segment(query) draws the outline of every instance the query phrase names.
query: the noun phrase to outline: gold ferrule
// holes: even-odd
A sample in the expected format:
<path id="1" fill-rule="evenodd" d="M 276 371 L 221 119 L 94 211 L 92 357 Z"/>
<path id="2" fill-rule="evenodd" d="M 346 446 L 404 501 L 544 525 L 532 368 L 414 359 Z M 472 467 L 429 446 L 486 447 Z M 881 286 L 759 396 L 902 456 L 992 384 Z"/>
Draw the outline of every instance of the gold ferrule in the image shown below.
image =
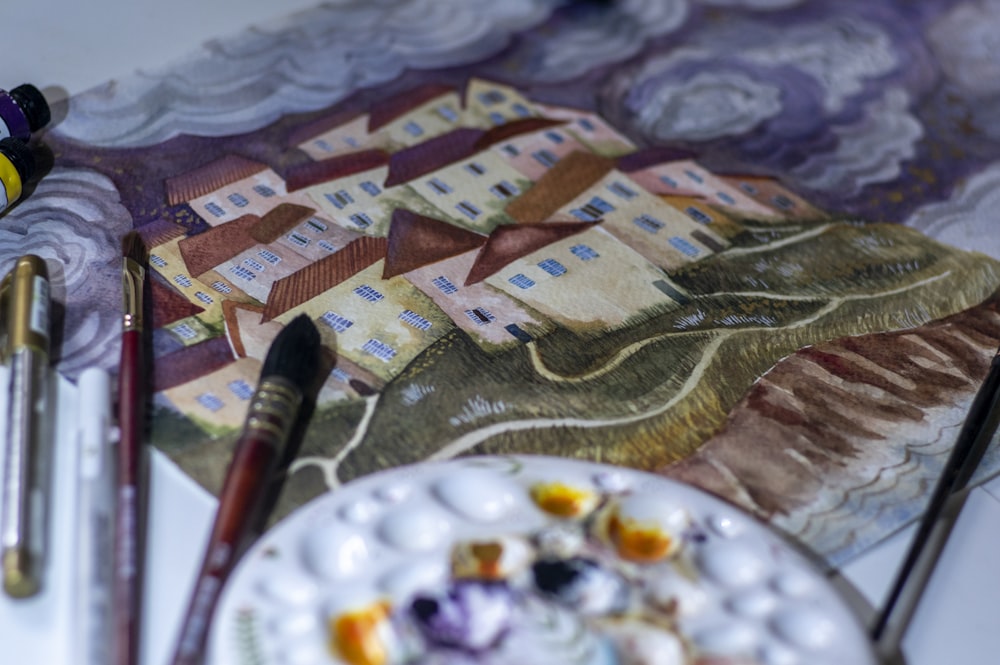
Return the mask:
<path id="1" fill-rule="evenodd" d="M 6 308 L 7 342 L 5 355 L 9 357 L 18 349 L 28 347 L 39 351 L 47 355 L 49 347 L 49 289 L 48 272 L 45 262 L 37 255 L 26 255 L 19 258 L 11 272 L 11 279 L 6 295 Z"/>
<path id="2" fill-rule="evenodd" d="M 25 598 L 35 595 L 39 590 L 38 578 L 33 574 L 30 555 L 25 549 L 10 549 L 3 553 L 2 562 L 4 591 L 10 596 L 16 598 Z"/>
<path id="3" fill-rule="evenodd" d="M 9 298 L 13 277 L 13 269 L 6 273 L 0 282 L 0 361 L 5 363 L 8 359 L 8 310 L 10 298 Z"/>
<path id="4" fill-rule="evenodd" d="M 259 385 L 250 403 L 246 424 L 246 430 L 270 435 L 276 445 L 281 445 L 288 437 L 294 425 L 302 399 L 302 393 L 284 378 L 265 378 Z"/>
<path id="5" fill-rule="evenodd" d="M 123 304 L 123 331 L 142 330 L 143 326 L 143 284 L 145 276 L 145 268 L 139 263 L 132 259 L 123 257 L 122 280 Z"/>

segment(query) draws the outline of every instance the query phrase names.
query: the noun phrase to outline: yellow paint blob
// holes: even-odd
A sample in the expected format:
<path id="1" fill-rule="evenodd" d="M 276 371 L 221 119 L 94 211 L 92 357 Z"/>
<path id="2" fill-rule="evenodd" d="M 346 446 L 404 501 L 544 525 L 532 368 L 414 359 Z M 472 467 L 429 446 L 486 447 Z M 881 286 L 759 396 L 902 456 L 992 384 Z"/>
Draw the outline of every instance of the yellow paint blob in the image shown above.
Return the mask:
<path id="1" fill-rule="evenodd" d="M 530 491 L 533 501 L 544 511 L 557 517 L 568 518 L 578 517 L 590 512 L 596 505 L 598 499 L 594 492 L 557 482 L 540 483 L 533 486 Z"/>

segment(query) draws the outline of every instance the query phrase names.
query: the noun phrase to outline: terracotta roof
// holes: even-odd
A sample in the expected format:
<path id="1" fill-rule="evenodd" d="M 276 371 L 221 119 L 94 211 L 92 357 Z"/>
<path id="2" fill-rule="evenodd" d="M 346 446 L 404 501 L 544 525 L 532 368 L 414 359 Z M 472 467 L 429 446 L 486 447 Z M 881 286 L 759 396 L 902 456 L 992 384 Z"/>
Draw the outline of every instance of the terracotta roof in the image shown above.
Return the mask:
<path id="1" fill-rule="evenodd" d="M 556 126 L 564 125 L 566 121 L 537 117 L 532 117 L 510 121 L 488 129 L 475 145 L 478 150 L 483 150 L 493 145 L 521 135 L 538 132 Z"/>
<path id="2" fill-rule="evenodd" d="M 470 128 L 460 128 L 394 153 L 390 158 L 388 175 L 383 186 L 389 187 L 405 183 L 477 153 L 477 142 L 486 132 L 480 129 Z"/>
<path id="3" fill-rule="evenodd" d="M 261 321 L 265 322 L 319 295 L 368 267 L 385 256 L 388 239 L 364 236 L 353 241 L 341 250 L 317 261 L 292 274 L 277 281 L 272 285 Z"/>
<path id="4" fill-rule="evenodd" d="M 186 173 L 166 179 L 166 192 L 169 205 L 177 205 L 194 199 L 270 168 L 265 164 L 236 155 L 228 155 Z"/>
<path id="5" fill-rule="evenodd" d="M 295 129 L 288 135 L 287 146 L 295 147 L 313 138 L 352 121 L 364 114 L 358 110 L 343 110 L 332 114 L 328 114 L 315 119 Z"/>
<path id="6" fill-rule="evenodd" d="M 249 233 L 253 240 L 261 244 L 270 244 L 314 214 L 316 209 L 292 203 L 281 203 L 261 217 L 258 222 L 250 228 Z"/>
<path id="7" fill-rule="evenodd" d="M 393 96 L 388 99 L 375 104 L 369 115 L 368 132 L 373 132 L 433 99 L 452 92 L 457 92 L 453 87 L 441 84 L 425 84 Z"/>
<path id="8" fill-rule="evenodd" d="M 227 338 L 223 335 L 159 357 L 154 364 L 154 390 L 157 392 L 190 382 L 233 362 L 234 358 Z"/>
<path id="9" fill-rule="evenodd" d="M 251 235 L 252 229 L 261 221 L 257 215 L 247 214 L 229 222 L 209 229 L 201 233 L 184 238 L 177 245 L 188 271 L 192 276 L 197 277 L 214 268 L 243 251 L 253 246 L 257 242 Z"/>
<path id="10" fill-rule="evenodd" d="M 561 159 L 537 181 L 533 187 L 506 206 L 506 213 L 520 223 L 532 223 L 546 221 L 558 210 L 606 175 L 614 166 L 614 160 L 583 151 L 575 151 Z"/>
<path id="11" fill-rule="evenodd" d="M 379 149 L 374 149 L 350 153 L 328 159 L 301 164 L 289 169 L 286 175 L 286 186 L 288 192 L 292 192 L 315 185 L 387 165 L 389 161 L 389 154 Z"/>
<path id="12" fill-rule="evenodd" d="M 187 232 L 184 227 L 169 220 L 161 218 L 140 227 L 136 229 L 140 235 L 147 248 L 151 249 L 157 246 L 162 245 L 174 239 L 185 236 Z"/>
<path id="13" fill-rule="evenodd" d="M 237 357 L 246 357 L 246 350 L 241 335 L 241 327 L 237 318 L 238 309 L 263 314 L 263 307 L 226 299 L 222 303 L 223 318 L 226 324 L 226 328 L 228 332 L 232 348 Z"/>
<path id="14" fill-rule="evenodd" d="M 496 227 L 479 253 L 465 281 L 465 286 L 476 284 L 500 270 L 513 261 L 552 243 L 582 231 L 596 224 L 588 222 L 554 222 L 552 223 L 506 225 Z"/>
<path id="15" fill-rule="evenodd" d="M 465 252 L 480 246 L 486 242 L 486 236 L 469 231 L 445 222 L 418 214 L 403 208 L 397 208 L 393 213 L 388 236 L 388 245 L 382 278 L 387 279 Z"/>
<path id="16" fill-rule="evenodd" d="M 694 159 L 696 154 L 688 151 L 666 147 L 652 147 L 627 154 L 617 159 L 616 167 L 620 170 L 627 173 L 641 170 L 661 164 L 678 161 Z"/>
<path id="17" fill-rule="evenodd" d="M 158 279 L 150 279 L 152 302 L 156 305 L 152 308 L 152 329 L 160 328 L 185 318 L 205 312 L 204 308 L 191 302 L 181 294 Z"/>

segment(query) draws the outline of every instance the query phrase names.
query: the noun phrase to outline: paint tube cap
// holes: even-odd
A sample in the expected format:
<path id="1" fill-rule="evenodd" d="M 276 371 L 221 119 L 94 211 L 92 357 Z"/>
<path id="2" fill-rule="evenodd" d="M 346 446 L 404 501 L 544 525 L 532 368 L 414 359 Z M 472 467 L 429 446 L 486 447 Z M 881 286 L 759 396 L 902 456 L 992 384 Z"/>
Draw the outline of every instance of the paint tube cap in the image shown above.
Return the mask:
<path id="1" fill-rule="evenodd" d="M 22 84 L 10 90 L 8 94 L 22 110 L 28 122 L 30 131 L 35 132 L 49 123 L 51 119 L 51 113 L 49 105 L 44 96 L 38 88 L 30 84 Z"/>
<path id="2" fill-rule="evenodd" d="M 11 137 L 0 139 L 0 154 L 6 156 L 18 173 L 23 183 L 28 180 L 34 175 L 35 167 L 35 162 L 33 153 L 30 147 L 23 141 L 19 139 Z"/>

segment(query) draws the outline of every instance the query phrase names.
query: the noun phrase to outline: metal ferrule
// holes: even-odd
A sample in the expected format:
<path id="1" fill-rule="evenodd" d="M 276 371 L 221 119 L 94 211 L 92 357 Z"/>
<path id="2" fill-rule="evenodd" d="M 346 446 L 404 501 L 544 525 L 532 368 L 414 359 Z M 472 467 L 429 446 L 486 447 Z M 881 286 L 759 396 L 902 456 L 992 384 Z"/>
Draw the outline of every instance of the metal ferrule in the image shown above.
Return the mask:
<path id="1" fill-rule="evenodd" d="M 47 354 L 49 347 L 49 291 L 47 267 L 42 259 L 34 255 L 27 255 L 19 258 L 11 272 L 11 281 L 5 296 L 7 303 L 7 350 L 5 355 L 9 357 L 19 348 L 30 347 Z"/>
<path id="2" fill-rule="evenodd" d="M 123 304 L 123 331 L 140 331 L 143 327 L 143 284 L 145 276 L 145 268 L 139 263 L 132 259 L 123 257 L 122 282 Z"/>
<path id="3" fill-rule="evenodd" d="M 245 432 L 266 440 L 276 446 L 283 445 L 294 426 L 302 399 L 302 393 L 288 380 L 278 377 L 270 377 L 262 380 L 251 400 L 246 421 Z"/>

